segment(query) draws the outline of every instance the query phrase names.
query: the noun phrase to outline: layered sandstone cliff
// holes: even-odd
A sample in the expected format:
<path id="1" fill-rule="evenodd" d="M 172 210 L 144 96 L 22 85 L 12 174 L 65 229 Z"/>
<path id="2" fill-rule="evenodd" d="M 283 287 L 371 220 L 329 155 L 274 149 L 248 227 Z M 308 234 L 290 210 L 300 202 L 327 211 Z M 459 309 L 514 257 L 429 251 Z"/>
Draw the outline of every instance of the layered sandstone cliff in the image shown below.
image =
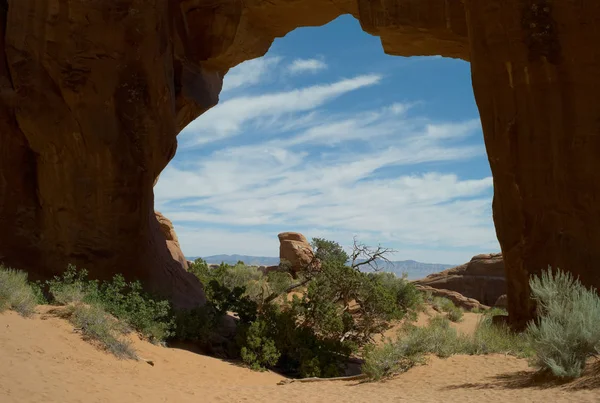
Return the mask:
<path id="1" fill-rule="evenodd" d="M 425 278 L 413 282 L 416 284 L 433 288 L 454 291 L 468 298 L 476 300 L 485 305 L 490 306 L 494 306 L 499 297 L 506 294 L 506 284 L 504 264 L 501 253 L 483 254 L 475 256 L 468 262 L 453 268 L 429 275 Z"/>

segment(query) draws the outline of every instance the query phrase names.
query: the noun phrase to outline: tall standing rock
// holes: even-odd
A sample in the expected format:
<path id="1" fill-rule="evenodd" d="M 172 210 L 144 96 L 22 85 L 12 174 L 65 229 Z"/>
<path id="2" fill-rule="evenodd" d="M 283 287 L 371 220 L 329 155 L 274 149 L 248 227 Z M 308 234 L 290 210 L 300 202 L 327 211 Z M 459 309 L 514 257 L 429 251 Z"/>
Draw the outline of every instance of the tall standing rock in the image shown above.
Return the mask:
<path id="1" fill-rule="evenodd" d="M 494 181 L 494 220 L 506 267 L 509 315 L 514 324 L 523 325 L 535 312 L 529 297 L 528 277 L 551 265 L 573 272 L 587 285 L 600 286 L 597 264 L 600 259 L 600 169 L 600 111 L 594 102 L 600 89 L 600 29 L 600 1 L 517 0 L 251 0 L 243 1 L 145 0 L 1 0 L 0 5 L 0 229 L 0 260 L 40 277 L 60 273 L 68 262 L 86 266 L 95 277 L 106 277 L 118 272 L 141 279 L 150 287 L 172 297 L 191 284 L 181 265 L 172 258 L 153 212 L 152 184 L 176 151 L 176 135 L 189 122 L 217 103 L 224 73 L 240 62 L 264 55 L 274 39 L 302 26 L 320 26 L 343 14 L 353 14 L 367 33 L 380 36 L 385 53 L 404 56 L 439 55 L 471 61 L 473 85 Z"/>
<path id="2" fill-rule="evenodd" d="M 289 266 L 287 268 L 295 279 L 300 271 L 316 269 L 318 264 L 315 259 L 312 247 L 306 238 L 302 234 L 294 232 L 286 232 L 278 234 L 278 236 L 280 243 L 280 262 L 288 262 Z"/>

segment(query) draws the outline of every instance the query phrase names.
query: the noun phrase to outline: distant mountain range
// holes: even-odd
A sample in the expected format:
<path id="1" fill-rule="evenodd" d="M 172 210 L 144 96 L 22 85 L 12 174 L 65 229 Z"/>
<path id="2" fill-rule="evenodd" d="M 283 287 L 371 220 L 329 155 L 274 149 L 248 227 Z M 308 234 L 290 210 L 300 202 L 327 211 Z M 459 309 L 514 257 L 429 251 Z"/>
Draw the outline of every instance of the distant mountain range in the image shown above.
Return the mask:
<path id="1" fill-rule="evenodd" d="M 407 273 L 409 279 L 417 279 L 425 277 L 430 274 L 439 272 L 457 265 L 447 264 L 423 263 L 412 260 L 396 261 L 387 262 L 380 259 L 377 263 L 378 267 L 383 271 L 394 273 L 400 277 L 403 273 Z M 259 266 L 273 266 L 279 264 L 279 257 L 251 256 L 234 254 L 232 255 L 217 255 L 202 257 L 208 264 L 219 264 L 223 262 L 227 264 L 234 264 L 242 260 L 246 265 Z M 199 257 L 188 257 L 189 260 L 194 260 Z M 368 267 L 365 267 L 365 271 L 368 271 Z"/>

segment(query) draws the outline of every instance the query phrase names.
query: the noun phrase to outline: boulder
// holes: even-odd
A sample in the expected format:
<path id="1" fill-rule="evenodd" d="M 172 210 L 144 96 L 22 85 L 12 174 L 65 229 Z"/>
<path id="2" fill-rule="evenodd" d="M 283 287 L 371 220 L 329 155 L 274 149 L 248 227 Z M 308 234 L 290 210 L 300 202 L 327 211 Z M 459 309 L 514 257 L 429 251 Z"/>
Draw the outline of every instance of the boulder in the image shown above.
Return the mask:
<path id="1" fill-rule="evenodd" d="M 0 258 L 9 266 L 28 271 L 32 279 L 49 278 L 64 271 L 69 263 L 86 268 L 94 278 L 109 278 L 120 272 L 168 295 L 190 295 L 181 264 L 174 260 L 154 217 L 153 184 L 176 152 L 178 132 L 218 102 L 224 75 L 238 63 L 265 55 L 273 41 L 300 27 L 323 25 L 346 13 L 355 16 L 365 32 L 379 37 L 385 53 L 398 56 L 433 55 L 458 58 L 471 62 L 472 85 L 480 116 L 494 187 L 493 217 L 506 268 L 509 320 L 523 327 L 535 314 L 534 302 L 530 299 L 529 278 L 551 265 L 572 272 L 585 285 L 600 288 L 597 266 L 600 256 L 600 215 L 596 201 L 600 199 L 600 137 L 596 135 L 600 114 L 595 102 L 600 84 L 600 29 L 600 1 L 502 0 L 397 0 L 147 1 L 15 0 L 2 2 L 0 14 Z"/>
<path id="2" fill-rule="evenodd" d="M 468 263 L 437 273 L 429 275 L 426 278 L 414 281 L 416 284 L 423 285 L 439 289 L 444 289 L 457 292 L 468 298 L 474 299 L 485 305 L 493 306 L 500 296 L 506 294 L 506 281 L 504 269 L 504 265 L 501 252 L 492 254 L 483 254 L 473 257 Z"/>
<path id="3" fill-rule="evenodd" d="M 285 267 L 295 279 L 300 271 L 319 269 L 320 265 L 315 259 L 312 247 L 306 238 L 302 234 L 294 232 L 284 232 L 284 233 L 277 234 L 280 242 L 280 267 Z"/>

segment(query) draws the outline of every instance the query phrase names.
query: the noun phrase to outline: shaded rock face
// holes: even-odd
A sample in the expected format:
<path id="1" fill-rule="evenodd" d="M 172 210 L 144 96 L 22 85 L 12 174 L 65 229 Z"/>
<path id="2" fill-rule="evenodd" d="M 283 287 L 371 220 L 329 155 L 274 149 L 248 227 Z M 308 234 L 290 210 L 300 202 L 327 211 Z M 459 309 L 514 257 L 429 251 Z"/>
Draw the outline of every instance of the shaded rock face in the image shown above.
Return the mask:
<path id="1" fill-rule="evenodd" d="M 574 272 L 585 285 L 600 286 L 597 263 L 600 259 L 599 159 L 600 138 L 597 134 L 600 111 L 594 102 L 599 86 L 600 1 L 505 0 L 275 0 L 271 1 L 119 0 L 1 0 L 0 5 L 0 247 L 0 257 L 6 264 L 29 270 L 33 277 L 47 277 L 63 271 L 68 262 L 87 267 L 92 275 L 105 278 L 117 271 L 155 285 L 167 293 L 179 288 L 183 269 L 172 257 L 154 214 L 152 185 L 176 151 L 176 134 L 189 122 L 217 103 L 223 75 L 237 63 L 264 55 L 274 39 L 302 26 L 320 26 L 343 14 L 353 14 L 366 32 L 380 37 L 385 52 L 398 56 L 439 55 L 471 61 L 473 87 L 483 126 L 485 142 L 494 179 L 494 222 L 505 260 L 509 314 L 513 323 L 522 324 L 535 313 L 529 297 L 528 277 L 550 265 Z"/>
<path id="2" fill-rule="evenodd" d="M 473 257 L 470 262 L 441 272 L 429 275 L 423 279 L 415 281 L 416 284 L 428 286 L 438 289 L 444 289 L 458 292 L 466 297 L 474 299 L 485 305 L 493 306 L 500 296 L 506 293 L 506 285 L 505 272 L 502 254 L 484 254 Z"/>
<path id="3" fill-rule="evenodd" d="M 278 234 L 278 236 L 280 243 L 280 258 L 281 262 L 289 262 L 289 267 L 282 265 L 291 273 L 294 278 L 297 278 L 297 274 L 301 271 L 305 270 L 311 265 L 316 264 L 312 247 L 306 238 L 302 234 L 293 232 L 286 232 Z M 271 267 L 271 271 L 273 271 L 274 267 Z"/>

